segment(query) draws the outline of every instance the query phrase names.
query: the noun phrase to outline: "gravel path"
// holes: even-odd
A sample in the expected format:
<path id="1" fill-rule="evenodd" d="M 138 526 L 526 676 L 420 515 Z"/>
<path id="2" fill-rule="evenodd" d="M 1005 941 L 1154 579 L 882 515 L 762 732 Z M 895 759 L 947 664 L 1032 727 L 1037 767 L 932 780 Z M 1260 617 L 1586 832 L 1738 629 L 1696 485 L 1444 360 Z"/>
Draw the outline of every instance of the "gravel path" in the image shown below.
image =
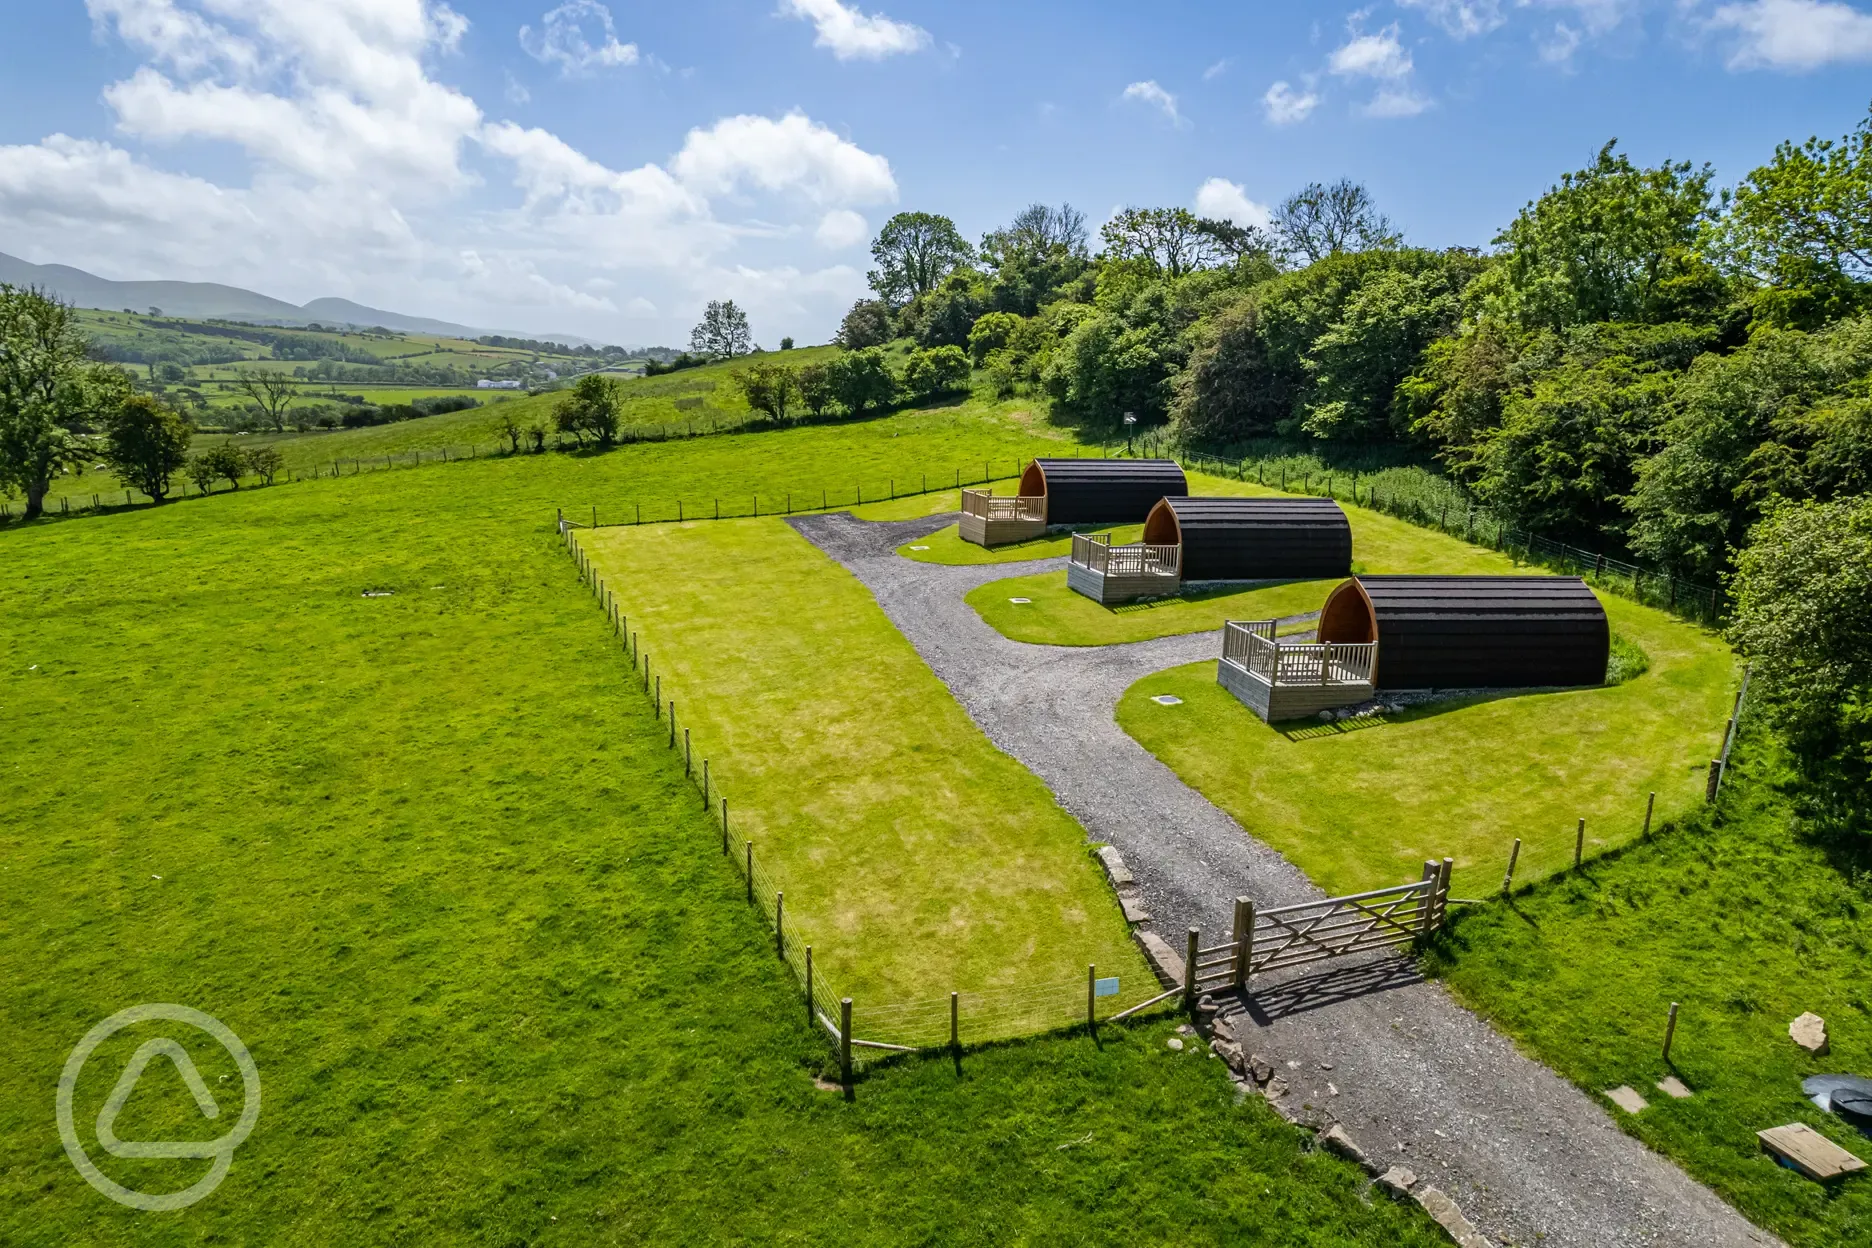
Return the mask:
<path id="1" fill-rule="evenodd" d="M 1777 1243 L 1680 1170 L 1617 1128 L 1600 1105 L 1533 1060 L 1398 957 L 1383 957 L 1261 978 L 1236 1026 L 1247 1048 L 1270 1057 L 1291 1088 L 1283 1100 L 1305 1118 L 1337 1121 L 1379 1165 L 1403 1165 L 1450 1196 L 1485 1234 L 1502 1244 L 1727 1246 Z M 1113 712 L 1122 691 L 1151 671 L 1218 656 L 1219 635 L 1207 633 L 1092 649 L 1014 643 L 988 627 L 963 600 L 968 591 L 991 580 L 1065 567 L 1065 559 L 961 567 L 919 563 L 896 556 L 895 547 L 955 522 L 954 514 L 885 525 L 838 514 L 795 518 L 792 526 L 854 573 L 992 740 L 1038 775 L 1096 840 L 1117 845 L 1136 876 L 1157 929 L 1180 952 L 1187 927 L 1201 928 L 1205 946 L 1226 940 L 1234 898 L 1245 894 L 1266 907 L 1324 896 L 1302 873 L 1179 779 L 1118 727 Z"/>

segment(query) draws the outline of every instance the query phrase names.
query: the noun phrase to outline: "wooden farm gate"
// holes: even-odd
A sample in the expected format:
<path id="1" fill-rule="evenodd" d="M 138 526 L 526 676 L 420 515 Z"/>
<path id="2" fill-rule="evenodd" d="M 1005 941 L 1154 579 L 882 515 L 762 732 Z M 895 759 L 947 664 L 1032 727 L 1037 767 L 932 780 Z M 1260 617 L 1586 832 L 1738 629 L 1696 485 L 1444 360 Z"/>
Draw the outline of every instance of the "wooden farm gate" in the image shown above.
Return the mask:
<path id="1" fill-rule="evenodd" d="M 1424 941 L 1441 927 L 1446 916 L 1452 859 L 1426 861 L 1422 878 L 1410 884 L 1300 904 L 1261 909 L 1248 897 L 1236 899 L 1232 937 L 1223 944 L 1203 948 L 1199 929 L 1189 929 L 1182 985 L 1126 1012 L 1127 1014 L 1181 993 L 1188 1002 L 1207 989 L 1244 988 L 1254 974 Z"/>

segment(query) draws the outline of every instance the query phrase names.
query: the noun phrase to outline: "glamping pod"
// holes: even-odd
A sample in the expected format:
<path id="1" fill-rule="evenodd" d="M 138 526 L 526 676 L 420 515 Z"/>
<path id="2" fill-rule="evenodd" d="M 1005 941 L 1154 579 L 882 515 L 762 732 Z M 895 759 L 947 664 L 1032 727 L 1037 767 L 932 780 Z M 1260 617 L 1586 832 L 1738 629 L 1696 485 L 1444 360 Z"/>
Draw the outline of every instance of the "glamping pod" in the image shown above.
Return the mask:
<path id="1" fill-rule="evenodd" d="M 1609 654 L 1609 627 L 1603 605 L 1580 578 L 1545 576 L 1392 576 L 1357 576 L 1336 587 L 1322 610 L 1318 632 L 1319 643 L 1349 645 L 1376 643 L 1374 683 L 1378 689 L 1579 686 L 1598 685 L 1604 682 Z"/>
<path id="2" fill-rule="evenodd" d="M 1188 495 L 1187 481 L 1181 467 L 1171 459 L 1035 459 L 1024 471 L 1018 491 L 1023 498 L 1041 497 L 1047 526 L 1111 523 L 1142 522 L 1160 499 Z"/>
<path id="3" fill-rule="evenodd" d="M 1147 546 L 1176 546 L 1181 581 L 1284 579 L 1314 579 L 1347 576 L 1351 571 L 1352 535 L 1348 519 L 1335 500 L 1312 498 L 1256 498 L 1167 496 L 1156 503 L 1146 519 L 1142 541 Z"/>

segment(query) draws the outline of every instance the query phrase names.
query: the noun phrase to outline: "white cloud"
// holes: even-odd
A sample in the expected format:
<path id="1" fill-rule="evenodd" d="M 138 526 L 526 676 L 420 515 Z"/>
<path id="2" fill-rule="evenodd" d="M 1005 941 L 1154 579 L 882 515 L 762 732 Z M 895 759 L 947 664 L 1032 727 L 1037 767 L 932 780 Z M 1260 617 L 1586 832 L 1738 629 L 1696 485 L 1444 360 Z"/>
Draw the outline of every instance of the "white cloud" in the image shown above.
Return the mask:
<path id="1" fill-rule="evenodd" d="M 1158 109 L 1175 125 L 1180 127 L 1189 124 L 1179 111 L 1175 96 L 1162 88 L 1154 79 L 1130 83 L 1120 95 L 1123 100 L 1139 102 Z"/>
<path id="2" fill-rule="evenodd" d="M 864 59 L 879 60 L 893 55 L 917 52 L 931 43 L 930 33 L 916 25 L 891 19 L 881 14 L 868 15 L 837 0 L 782 0 L 779 15 L 812 21 L 816 31 L 815 46 L 829 48 L 838 60 Z"/>
<path id="3" fill-rule="evenodd" d="M 1272 214 L 1267 206 L 1248 198 L 1243 185 L 1218 177 L 1211 177 L 1199 187 L 1194 200 L 1194 209 L 1199 216 L 1229 221 L 1237 225 L 1267 229 L 1272 223 Z"/>
<path id="4" fill-rule="evenodd" d="M 1872 15 L 1833 0 L 1754 0 L 1720 6 L 1710 17 L 1710 28 L 1735 33 L 1736 45 L 1728 63 L 1732 69 L 1763 68 L 1797 72 L 1813 70 L 1830 64 L 1872 62 Z"/>
<path id="5" fill-rule="evenodd" d="M 1408 76 L 1412 70 L 1412 59 L 1399 41 L 1399 28 L 1395 23 L 1372 35 L 1353 32 L 1353 37 L 1331 54 L 1327 65 L 1333 74 L 1347 77 L 1363 77 L 1381 80 L 1396 80 Z"/>
<path id="6" fill-rule="evenodd" d="M 1225 72 L 1231 66 L 1233 58 L 1224 58 L 1213 63 L 1204 70 L 1202 77 L 1204 81 L 1209 81 Z"/>
<path id="7" fill-rule="evenodd" d="M 692 129 L 670 169 L 686 185 L 706 195 L 722 194 L 744 186 L 799 193 L 816 203 L 872 204 L 895 201 L 898 188 L 886 158 L 863 150 L 798 111 L 777 119 L 748 115 L 724 118 L 708 129 Z"/>
<path id="8" fill-rule="evenodd" d="M 1383 88 L 1359 111 L 1366 116 L 1379 119 L 1404 118 L 1418 115 L 1432 107 L 1432 101 L 1418 93 L 1413 88 L 1407 86 L 1398 88 Z"/>
<path id="9" fill-rule="evenodd" d="M 1277 81 L 1269 87 L 1262 100 L 1265 116 L 1270 123 L 1276 125 L 1289 125 L 1305 120 L 1320 102 L 1320 97 L 1310 89 L 1296 91 L 1287 81 Z"/>
<path id="10" fill-rule="evenodd" d="M 838 250 L 854 246 L 867 240 L 870 235 L 869 224 L 862 215 L 849 209 L 838 209 L 827 213 L 821 220 L 815 232 L 815 237 L 820 245 L 831 250 Z"/>
<path id="11" fill-rule="evenodd" d="M 637 61 L 637 44 L 618 42 L 617 29 L 611 23 L 611 10 L 594 0 L 568 0 L 540 18 L 540 30 L 525 25 L 520 28 L 520 44 L 532 58 L 542 64 L 559 66 L 559 72 L 569 78 L 618 65 L 635 65 Z M 596 27 L 599 41 L 594 44 L 584 31 L 587 24 Z"/>
<path id="12" fill-rule="evenodd" d="M 1428 19 L 1454 38 L 1461 40 L 1488 33 L 1500 27 L 1506 20 L 1501 10 L 1500 0 L 1397 0 L 1401 7 L 1423 11 Z"/>
<path id="13" fill-rule="evenodd" d="M 737 116 L 694 128 L 670 158 L 614 170 L 543 129 L 487 119 L 472 97 L 431 77 L 429 62 L 457 46 L 467 23 L 435 0 L 89 0 L 102 35 L 122 37 L 142 63 L 102 92 L 123 140 L 53 134 L 37 143 L 0 147 L 0 237 L 25 258 L 76 264 L 108 277 L 210 280 L 248 286 L 297 302 L 326 294 L 498 328 L 517 329 L 514 309 L 544 309 L 532 329 L 644 335 L 677 342 L 688 329 L 664 312 L 744 288 L 762 334 L 822 335 L 864 282 L 848 265 L 799 274 L 799 290 L 783 290 L 784 248 L 866 231 L 854 208 L 894 201 L 898 189 L 888 161 L 801 115 Z"/>
<path id="14" fill-rule="evenodd" d="M 516 106 L 525 105 L 531 101 L 530 91 L 509 71 L 505 76 L 506 86 L 504 92 L 504 97 L 508 103 Z"/>
<path id="15" fill-rule="evenodd" d="M 1536 40 L 1537 55 L 1544 63 L 1570 68 L 1574 56 L 1585 39 L 1582 33 L 1564 22 L 1556 22 L 1550 33 Z"/>

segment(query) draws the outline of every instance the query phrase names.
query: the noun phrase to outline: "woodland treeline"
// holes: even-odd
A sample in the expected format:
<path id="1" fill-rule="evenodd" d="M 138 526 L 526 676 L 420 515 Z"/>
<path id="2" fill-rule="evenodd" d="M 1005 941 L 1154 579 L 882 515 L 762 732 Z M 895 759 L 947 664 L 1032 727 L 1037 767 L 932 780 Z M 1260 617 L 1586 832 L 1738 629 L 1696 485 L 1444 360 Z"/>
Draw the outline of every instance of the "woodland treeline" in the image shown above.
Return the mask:
<path id="1" fill-rule="evenodd" d="M 1730 591 L 1732 636 L 1756 664 L 1769 707 L 1837 819 L 1860 824 L 1872 769 L 1872 264 L 1872 117 L 1841 138 L 1784 142 L 1733 186 L 1719 186 L 1708 164 L 1637 164 L 1612 143 L 1533 199 L 1483 248 L 1416 248 L 1356 182 L 1309 186 L 1279 206 L 1268 229 L 1202 218 L 1182 208 L 1128 208 L 1092 234 L 1077 210 L 1036 205 L 973 245 L 945 217 L 916 211 L 892 218 L 874 242 L 873 294 L 846 315 L 839 342 L 858 349 L 906 337 L 924 351 L 962 349 L 995 390 L 1048 396 L 1056 418 L 1114 430 L 1128 413 L 1188 448 L 1225 454 L 1271 438 L 1310 447 L 1327 460 L 1379 451 L 1428 457 L 1502 519 L 1560 540 L 1637 559 Z"/>

